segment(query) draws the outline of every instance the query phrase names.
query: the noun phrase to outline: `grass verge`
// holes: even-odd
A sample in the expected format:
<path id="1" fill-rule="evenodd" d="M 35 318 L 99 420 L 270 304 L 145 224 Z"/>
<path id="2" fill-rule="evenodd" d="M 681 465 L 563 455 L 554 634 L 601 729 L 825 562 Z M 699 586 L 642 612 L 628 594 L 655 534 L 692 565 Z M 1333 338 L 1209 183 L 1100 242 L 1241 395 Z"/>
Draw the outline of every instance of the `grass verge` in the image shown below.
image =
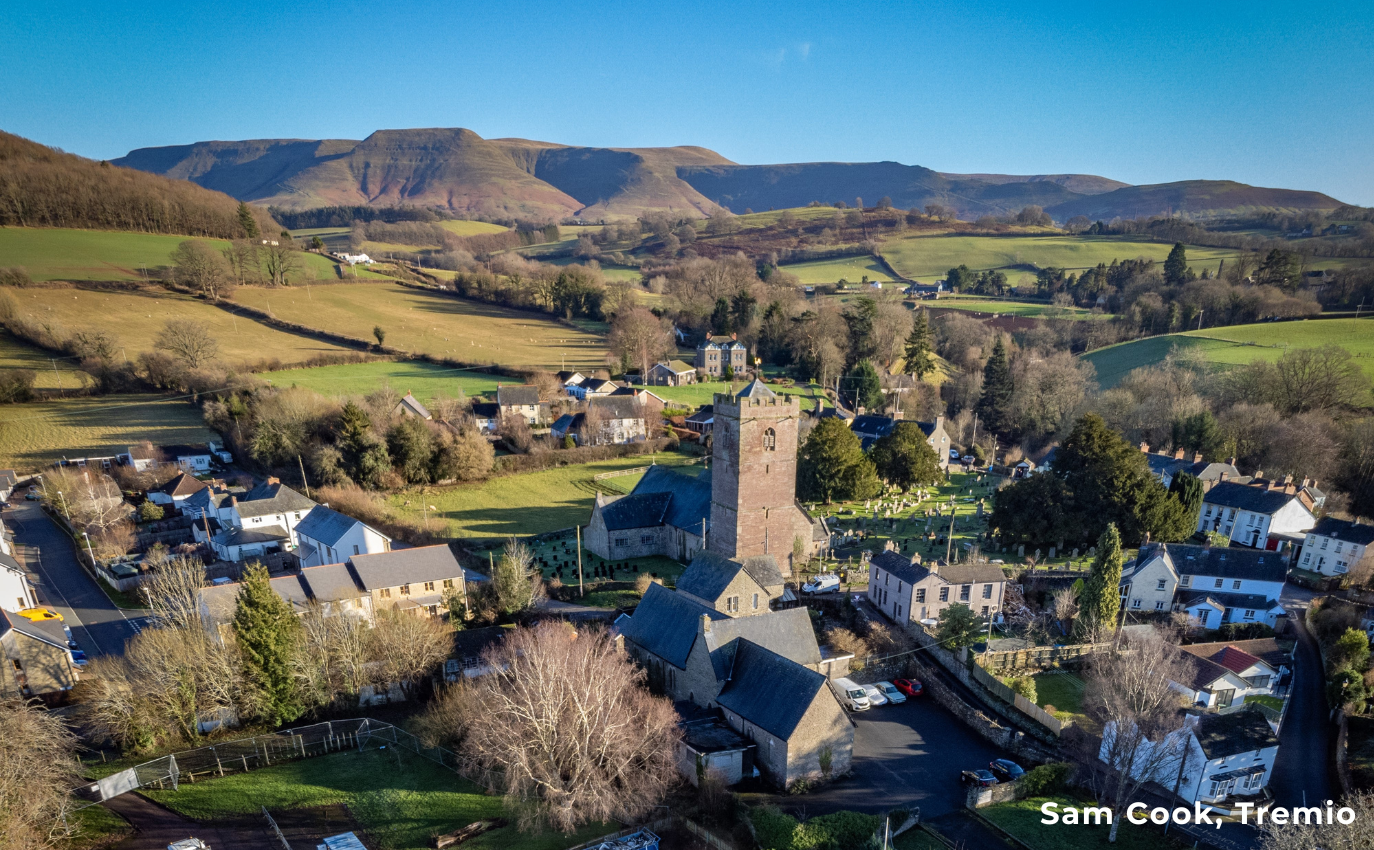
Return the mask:
<path id="1" fill-rule="evenodd" d="M 1108 824 L 1070 826 L 1062 823 L 1051 825 L 1042 824 L 1041 805 L 1049 801 L 1059 803 L 1061 813 L 1066 806 L 1080 807 L 1088 804 L 1066 797 L 1032 798 L 993 806 L 979 810 L 979 814 L 1035 850 L 1088 850 L 1111 847 L 1117 850 L 1170 850 L 1184 846 L 1147 827 L 1123 822 L 1119 828 L 1116 843 L 1111 845 L 1107 840 L 1110 829 Z"/>

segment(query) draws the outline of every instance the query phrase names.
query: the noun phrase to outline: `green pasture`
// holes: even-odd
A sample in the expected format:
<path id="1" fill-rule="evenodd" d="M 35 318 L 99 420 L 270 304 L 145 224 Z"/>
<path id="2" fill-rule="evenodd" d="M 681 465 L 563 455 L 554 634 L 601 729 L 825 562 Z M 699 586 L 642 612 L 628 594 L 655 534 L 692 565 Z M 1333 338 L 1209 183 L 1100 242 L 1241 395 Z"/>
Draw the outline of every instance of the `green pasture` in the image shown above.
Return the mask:
<path id="1" fill-rule="evenodd" d="M 1080 270 L 1113 261 L 1148 257 L 1162 263 L 1173 246 L 1163 243 L 1143 242 L 1108 236 L 1026 235 L 1007 236 L 927 235 L 908 235 L 884 240 L 881 251 L 885 259 L 902 275 L 925 282 L 943 278 L 950 268 L 965 265 L 974 270 L 1002 269 L 1013 284 L 1022 271 L 1034 276 L 1033 267 L 1057 267 Z M 1187 250 L 1190 266 L 1199 273 L 1206 267 L 1216 272 L 1220 259 L 1235 256 L 1237 250 L 1189 246 Z"/>
<path id="2" fill-rule="evenodd" d="M 188 402 L 155 395 L 111 395 L 52 400 L 25 404 L 0 405 L 0 468 L 34 470 L 63 458 L 113 455 L 144 439 L 159 444 L 203 443 L 217 436 L 205 426 L 200 410 Z"/>
<path id="3" fill-rule="evenodd" d="M 259 817 L 263 808 L 276 813 L 326 806 L 346 806 L 371 843 L 385 850 L 418 850 L 432 846 L 432 836 L 453 831 L 476 821 L 507 817 L 502 797 L 487 795 L 481 787 L 432 762 L 393 746 L 381 749 L 374 743 L 360 752 L 353 750 L 286 762 L 250 772 L 180 784 L 178 790 L 144 790 L 151 799 L 188 818 L 207 821 L 248 815 Z M 548 831 L 521 833 L 514 824 L 486 833 L 462 844 L 465 850 L 562 850 L 612 831 L 612 826 L 593 824 L 569 835 Z"/>
<path id="4" fill-rule="evenodd" d="M 1077 307 L 1059 308 L 1047 303 L 1041 303 L 1001 300 L 984 296 L 966 295 L 944 295 L 933 301 L 921 302 L 923 306 L 971 311 L 1023 317 L 1044 317 L 1047 313 L 1065 315 L 1078 319 L 1090 318 L 1092 314 L 1090 310 Z"/>
<path id="5" fill-rule="evenodd" d="M 0 227 L 0 267 L 21 266 L 35 280 L 141 280 L 144 275 L 143 269 L 151 270 L 171 264 L 170 255 L 180 243 L 191 237 L 114 231 L 103 231 L 55 228 Z M 306 276 L 312 279 L 338 279 L 341 275 L 337 264 L 320 254 L 302 253 L 301 258 Z M 361 269 L 359 277 L 384 277 Z M 219 247 L 226 246 L 226 240 L 206 240 Z"/>
<path id="6" fill-rule="evenodd" d="M 384 384 L 388 384 L 400 394 L 411 393 L 424 404 L 440 392 L 454 399 L 461 394 L 470 398 L 482 395 L 493 395 L 500 383 L 512 384 L 512 379 L 486 373 L 446 367 L 421 361 L 377 361 L 373 362 L 285 370 L 265 373 L 261 377 L 280 387 L 301 386 L 331 397 L 362 396 L 374 391 Z"/>
<path id="7" fill-rule="evenodd" d="M 480 221 L 462 220 L 444 220 L 439 222 L 440 226 L 452 233 L 459 236 L 467 236 L 505 232 L 509 228 L 499 225 Z"/>
<path id="8" fill-rule="evenodd" d="M 82 387 L 89 376 L 77 369 L 72 358 L 49 354 L 5 333 L 0 335 L 0 369 L 32 369 L 36 377 L 34 388 L 41 390 L 76 389 Z"/>
<path id="9" fill-rule="evenodd" d="M 871 281 L 889 282 L 894 280 L 876 259 L 866 255 L 860 256 L 792 263 L 781 266 L 782 270 L 797 276 L 802 284 L 834 284 L 842 279 L 852 283 L 858 283 L 866 276 Z"/>
<path id="10" fill-rule="evenodd" d="M 627 492 L 632 485 L 624 478 L 613 478 L 600 482 L 593 479 L 597 474 L 658 464 L 679 465 L 695 459 L 677 454 L 660 453 L 542 470 L 535 472 L 496 477 L 477 484 L 422 488 L 404 491 L 389 497 L 388 502 L 394 510 L 423 523 L 449 537 L 462 538 L 471 537 L 498 538 L 546 533 L 587 523 L 597 490 L 613 493 Z"/>

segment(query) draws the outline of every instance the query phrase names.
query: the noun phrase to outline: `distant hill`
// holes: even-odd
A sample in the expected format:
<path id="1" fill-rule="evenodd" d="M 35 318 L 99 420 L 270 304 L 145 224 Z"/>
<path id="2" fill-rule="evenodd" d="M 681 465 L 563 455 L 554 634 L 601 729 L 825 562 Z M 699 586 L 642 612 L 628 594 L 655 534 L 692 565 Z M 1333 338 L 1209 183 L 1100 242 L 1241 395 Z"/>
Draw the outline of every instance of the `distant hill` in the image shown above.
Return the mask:
<path id="1" fill-rule="evenodd" d="M 467 129 L 379 130 L 364 140 L 281 140 L 221 141 L 134 150 L 115 164 L 188 180 L 244 200 L 294 210 L 333 205 L 405 205 L 446 208 L 460 213 L 529 219 L 631 217 L 659 211 L 706 217 L 720 205 L 738 213 L 864 199 L 870 206 L 885 196 L 902 209 L 940 202 L 966 218 L 1014 212 L 1029 204 L 1043 206 L 1060 221 L 1081 213 L 1093 218 L 1130 217 L 1168 211 L 1213 214 L 1257 208 L 1330 209 L 1338 203 L 1321 193 L 1257 188 L 1229 182 L 1197 181 L 1159 186 L 1131 186 L 1105 177 L 1081 174 L 1016 175 L 939 173 L 928 168 L 894 162 L 739 165 L 710 150 L 691 146 L 659 148 L 591 148 L 520 139 L 485 139 Z"/>
<path id="2" fill-rule="evenodd" d="M 1091 219 L 1130 218 L 1160 214 L 1186 213 L 1201 217 L 1266 209 L 1307 210 L 1329 210 L 1341 206 L 1340 202 L 1320 192 L 1258 187 L 1232 181 L 1195 180 L 1163 184 L 1128 186 L 1104 193 L 1075 199 L 1046 209 L 1057 219 L 1062 221 L 1077 215 L 1083 215 Z"/>
<path id="3" fill-rule="evenodd" d="M 246 237 L 238 217 L 239 203 L 231 196 L 192 183 L 68 154 L 0 130 L 0 225 L 79 228 L 229 238 Z M 277 226 L 265 210 L 252 210 L 260 230 L 273 233 Z"/>

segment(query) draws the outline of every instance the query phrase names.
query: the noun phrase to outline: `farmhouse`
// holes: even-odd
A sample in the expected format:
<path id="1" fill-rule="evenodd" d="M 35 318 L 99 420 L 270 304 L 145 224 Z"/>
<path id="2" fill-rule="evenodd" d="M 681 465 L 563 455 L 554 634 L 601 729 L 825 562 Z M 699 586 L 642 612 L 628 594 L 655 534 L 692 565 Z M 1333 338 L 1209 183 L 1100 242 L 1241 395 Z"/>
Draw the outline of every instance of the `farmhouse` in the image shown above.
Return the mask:
<path id="1" fill-rule="evenodd" d="M 1348 574 L 1352 566 L 1359 563 L 1374 540 L 1374 526 L 1327 517 L 1318 522 L 1306 535 L 1297 562 L 1302 569 L 1328 576 Z"/>
<path id="2" fill-rule="evenodd" d="M 1226 623 L 1262 623 L 1271 626 L 1286 613 L 1279 602 L 1287 571 L 1283 558 L 1278 553 L 1256 550 L 1175 544 L 1153 544 L 1142 547 L 1137 557 L 1124 567 L 1121 583 L 1123 601 L 1128 610 L 1138 612 L 1187 612 L 1193 624 L 1203 628 L 1217 628 Z"/>
<path id="3" fill-rule="evenodd" d="M 732 375 L 742 374 L 747 368 L 747 350 L 743 343 L 739 342 L 735 333 L 728 336 L 709 336 L 697 346 L 695 356 L 695 369 L 709 376 L 718 377 L 725 375 L 728 368 Z"/>
<path id="4" fill-rule="evenodd" d="M 498 386 L 497 395 L 497 403 L 501 416 L 522 416 L 530 426 L 538 425 L 542 417 L 538 389 L 531 385 L 522 385 L 518 386 Z"/>
<path id="5" fill-rule="evenodd" d="M 661 386 L 680 386 L 696 383 L 696 368 L 692 365 L 680 360 L 676 359 L 657 363 L 650 369 L 646 383 L 650 385 Z"/>
<path id="6" fill-rule="evenodd" d="M 919 556 L 908 557 L 896 551 L 888 550 L 874 556 L 869 562 L 869 580 L 867 594 L 869 601 L 892 621 L 902 624 L 938 618 L 943 610 L 954 605 L 964 605 L 985 620 L 995 619 L 1001 614 L 1007 579 L 998 565 L 985 563 L 947 564 L 937 561 L 925 566 L 919 562 Z"/>
<path id="7" fill-rule="evenodd" d="M 1226 536 L 1231 542 L 1250 547 L 1277 550 L 1285 540 L 1295 539 L 1316 525 L 1314 513 L 1317 507 L 1307 488 L 1300 489 L 1290 481 L 1286 484 L 1271 480 L 1258 485 L 1227 482 L 1219 482 L 1205 493 L 1197 529 L 1198 533 L 1215 532 Z"/>

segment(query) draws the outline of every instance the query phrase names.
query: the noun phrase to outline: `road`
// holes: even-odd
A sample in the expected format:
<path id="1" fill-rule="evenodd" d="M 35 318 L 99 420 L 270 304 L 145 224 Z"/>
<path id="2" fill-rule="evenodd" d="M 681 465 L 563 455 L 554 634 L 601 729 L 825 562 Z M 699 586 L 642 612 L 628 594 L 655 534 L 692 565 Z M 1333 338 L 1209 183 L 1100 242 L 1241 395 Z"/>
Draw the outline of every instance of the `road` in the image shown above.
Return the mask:
<path id="1" fill-rule="evenodd" d="M 21 496 L 10 502 L 3 515 L 6 527 L 13 532 L 17 557 L 29 573 L 41 601 L 59 612 L 73 632 L 73 637 L 89 656 L 122 654 L 124 643 L 144 626 L 146 612 L 126 611 L 115 606 L 78 562 L 72 541 L 47 516 L 35 502 L 24 501 Z"/>
<path id="2" fill-rule="evenodd" d="M 1288 607 L 1294 612 L 1296 645 L 1294 678 L 1289 707 L 1280 732 L 1280 747 L 1270 784 L 1278 806 L 1289 807 L 1315 805 L 1314 801 L 1334 799 L 1331 778 L 1333 769 L 1331 728 L 1326 700 L 1322 664 L 1316 642 L 1303 623 L 1305 608 Z"/>

